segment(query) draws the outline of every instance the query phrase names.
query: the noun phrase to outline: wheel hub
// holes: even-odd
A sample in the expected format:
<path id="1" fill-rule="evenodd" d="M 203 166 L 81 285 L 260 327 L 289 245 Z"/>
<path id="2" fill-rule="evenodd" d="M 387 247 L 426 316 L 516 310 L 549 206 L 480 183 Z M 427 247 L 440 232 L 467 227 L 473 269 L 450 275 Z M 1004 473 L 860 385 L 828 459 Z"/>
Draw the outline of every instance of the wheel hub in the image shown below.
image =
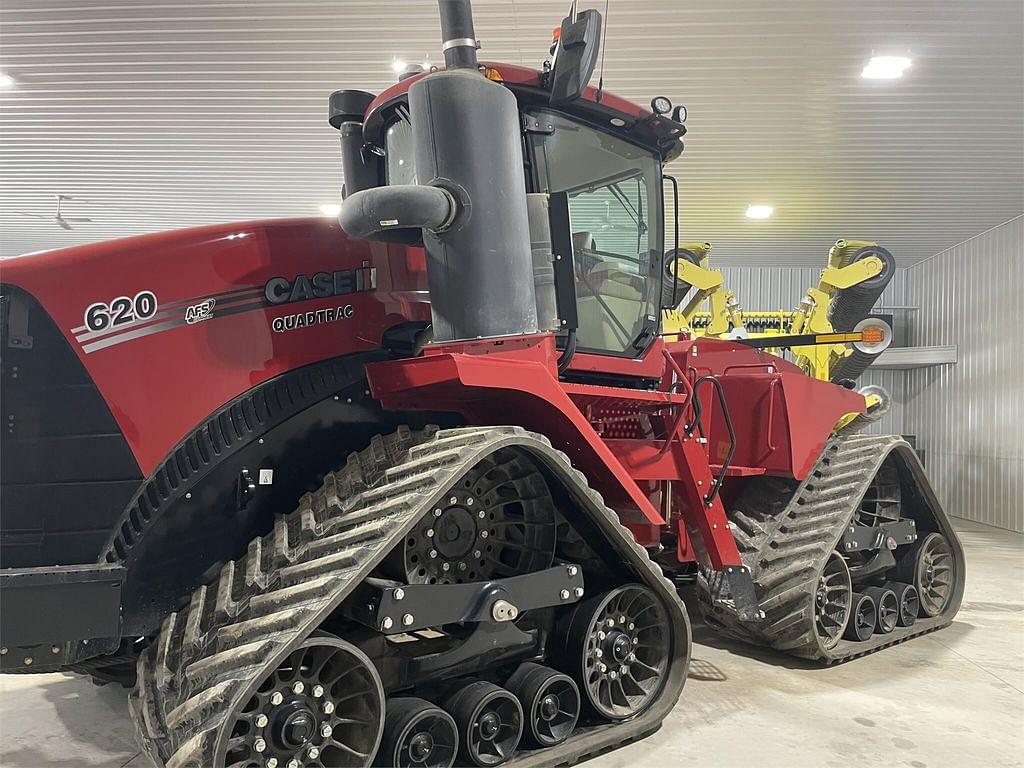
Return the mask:
<path id="1" fill-rule="evenodd" d="M 410 754 L 415 762 L 425 762 L 432 753 L 434 749 L 434 740 L 432 736 L 429 732 L 424 731 L 414 735 L 410 742 Z"/>
<path id="2" fill-rule="evenodd" d="M 539 711 L 543 720 L 550 722 L 557 716 L 559 708 L 559 703 L 557 697 L 553 695 L 547 695 L 541 700 Z"/>
<path id="3" fill-rule="evenodd" d="M 448 560 L 460 560 L 470 554 L 479 534 L 476 518 L 464 506 L 450 506 L 442 511 L 442 515 L 434 521 L 434 537 L 435 547 L 440 556 Z"/>
<path id="4" fill-rule="evenodd" d="M 605 642 L 605 654 L 617 663 L 622 664 L 627 660 L 633 646 L 632 638 L 623 632 L 616 630 L 608 635 Z"/>
<path id="5" fill-rule="evenodd" d="M 479 723 L 479 727 L 481 735 L 487 741 L 493 740 L 500 728 L 500 719 L 496 712 L 487 712 L 481 716 Z"/>
<path id="6" fill-rule="evenodd" d="M 272 718 L 271 736 L 274 742 L 283 750 L 296 751 L 308 745 L 317 731 L 317 718 L 304 703 L 294 701 L 285 705 L 275 712 Z"/>

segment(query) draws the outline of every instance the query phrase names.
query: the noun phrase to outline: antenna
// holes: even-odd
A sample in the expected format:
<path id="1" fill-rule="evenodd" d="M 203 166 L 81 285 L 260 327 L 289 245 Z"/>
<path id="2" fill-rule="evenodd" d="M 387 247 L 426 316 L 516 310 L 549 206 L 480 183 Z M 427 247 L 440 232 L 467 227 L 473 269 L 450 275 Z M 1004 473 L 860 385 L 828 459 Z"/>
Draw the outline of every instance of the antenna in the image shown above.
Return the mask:
<path id="1" fill-rule="evenodd" d="M 599 81 L 595 99 L 596 103 L 600 103 L 603 95 L 603 77 L 607 38 L 608 22 L 608 16 L 610 0 L 606 0 L 606 4 L 603 22 L 604 26 L 602 38 L 603 36 L 601 51 L 601 59 Z"/>

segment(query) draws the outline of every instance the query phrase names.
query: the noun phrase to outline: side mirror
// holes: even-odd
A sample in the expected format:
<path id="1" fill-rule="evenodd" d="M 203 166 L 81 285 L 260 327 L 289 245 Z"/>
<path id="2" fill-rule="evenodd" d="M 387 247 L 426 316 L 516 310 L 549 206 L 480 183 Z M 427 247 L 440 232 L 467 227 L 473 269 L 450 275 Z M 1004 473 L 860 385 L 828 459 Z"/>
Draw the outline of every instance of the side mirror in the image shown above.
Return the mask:
<path id="1" fill-rule="evenodd" d="M 598 11 L 590 9 L 577 12 L 575 23 L 569 16 L 563 19 L 550 80 L 551 86 L 549 101 L 551 106 L 563 105 L 580 97 L 590 80 L 596 67 L 600 46 L 601 16 Z"/>

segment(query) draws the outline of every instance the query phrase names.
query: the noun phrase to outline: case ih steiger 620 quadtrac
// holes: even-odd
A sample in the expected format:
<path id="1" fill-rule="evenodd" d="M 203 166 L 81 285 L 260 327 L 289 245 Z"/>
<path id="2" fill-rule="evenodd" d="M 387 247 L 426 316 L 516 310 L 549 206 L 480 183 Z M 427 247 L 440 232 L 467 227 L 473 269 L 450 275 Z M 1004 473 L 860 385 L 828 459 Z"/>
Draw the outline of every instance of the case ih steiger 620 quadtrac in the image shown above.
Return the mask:
<path id="1" fill-rule="evenodd" d="M 440 1 L 445 69 L 415 74 L 378 95 L 344 90 L 331 95 L 330 121 L 340 132 L 346 191 L 340 220 L 263 221 L 201 228 L 35 254 L 3 263 L 2 670 L 11 673 L 71 670 L 134 687 L 129 702 L 140 742 L 155 764 L 173 766 L 426 766 L 571 763 L 654 731 L 678 699 L 687 674 L 691 628 L 676 586 L 693 581 L 706 621 L 732 635 L 826 664 L 865 654 L 949 624 L 961 601 L 964 573 L 961 549 L 910 446 L 899 438 L 857 434 L 872 413 L 865 396 L 737 340 L 659 336 L 660 311 L 685 293 L 672 267 L 679 251 L 664 244 L 662 165 L 682 152 L 682 115 L 659 97 L 648 111 L 587 85 L 597 60 L 600 15 L 575 10 L 562 23 L 553 61 L 541 71 L 479 63 L 468 0 Z M 833 314 L 866 312 L 891 273 L 833 296 Z"/>

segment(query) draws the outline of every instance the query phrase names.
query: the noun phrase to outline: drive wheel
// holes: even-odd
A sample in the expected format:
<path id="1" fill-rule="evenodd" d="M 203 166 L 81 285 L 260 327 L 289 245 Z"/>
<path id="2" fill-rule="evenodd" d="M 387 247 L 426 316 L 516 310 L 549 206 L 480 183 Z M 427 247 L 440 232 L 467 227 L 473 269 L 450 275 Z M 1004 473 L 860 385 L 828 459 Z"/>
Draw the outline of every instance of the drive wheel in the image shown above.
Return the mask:
<path id="1" fill-rule="evenodd" d="M 844 558 L 834 550 L 829 556 L 822 570 L 814 595 L 815 628 L 821 645 L 826 649 L 831 649 L 838 643 L 849 620 L 851 609 L 852 584 L 849 570 Z"/>
<path id="2" fill-rule="evenodd" d="M 859 641 L 866 641 L 872 636 L 877 622 L 877 610 L 875 602 L 869 595 L 854 593 L 853 598 L 853 607 L 843 637 L 848 640 Z"/>
<path id="3" fill-rule="evenodd" d="M 370 660 L 356 647 L 333 636 L 313 635 L 291 652 L 274 671 L 264 678 L 243 706 L 231 713 L 233 724 L 221 748 L 224 759 L 217 762 L 229 768 L 255 765 L 286 768 L 290 763 L 321 768 L 361 768 L 369 766 L 379 744 L 384 723 L 384 695 L 379 675 Z"/>
<path id="4" fill-rule="evenodd" d="M 446 707 L 457 724 L 461 746 L 460 753 L 462 758 L 477 766 L 495 766 L 503 764 L 513 756 L 518 745 L 523 731 L 523 712 L 518 699 L 506 690 L 485 680 L 468 684 L 455 693 L 448 701 Z"/>
<path id="5" fill-rule="evenodd" d="M 876 627 L 879 632 L 885 634 L 892 632 L 898 624 L 900 605 L 895 591 L 887 587 L 872 587 L 865 590 L 865 594 L 869 595 L 874 601 L 876 605 Z"/>
<path id="6" fill-rule="evenodd" d="M 534 572 L 549 567 L 553 559 L 556 539 L 556 509 L 545 480 L 531 459 L 515 451 L 500 451 L 474 467 L 424 519 L 413 528 L 393 556 L 391 570 L 410 584 L 449 584 L 482 581 Z"/>
<path id="7" fill-rule="evenodd" d="M 895 576 L 901 581 L 913 584 L 917 590 L 920 603 L 920 615 L 926 617 L 937 617 L 947 606 L 951 598 L 956 577 L 955 563 L 949 543 L 940 533 L 933 532 L 928 534 L 918 541 L 903 557 L 898 564 Z"/>
<path id="8" fill-rule="evenodd" d="M 393 768 L 451 768 L 454 764 L 458 747 L 458 732 L 453 718 L 445 711 L 423 699 L 410 697 L 389 699 L 387 703 L 387 713 L 381 745 L 374 764 L 382 767 Z"/>
<path id="9" fill-rule="evenodd" d="M 663 684 L 670 651 L 669 623 L 666 609 L 650 589 L 636 584 L 631 584 L 614 589 L 579 605 L 573 613 L 567 637 L 567 651 L 577 656 L 570 663 L 587 703 L 597 714 L 612 720 L 622 720 L 642 713 L 656 698 Z"/>
<path id="10" fill-rule="evenodd" d="M 904 627 L 909 627 L 913 625 L 919 615 L 920 603 L 916 588 L 911 584 L 891 582 L 885 586 L 895 592 L 899 606 L 897 617 L 898 625 Z"/>
<path id="11" fill-rule="evenodd" d="M 580 712 L 580 695 L 576 683 L 568 676 L 548 667 L 532 663 L 521 664 L 506 683 L 507 687 L 519 700 L 523 710 L 525 722 L 525 735 L 532 745 L 542 747 L 554 746 L 566 740 L 575 728 Z"/>

